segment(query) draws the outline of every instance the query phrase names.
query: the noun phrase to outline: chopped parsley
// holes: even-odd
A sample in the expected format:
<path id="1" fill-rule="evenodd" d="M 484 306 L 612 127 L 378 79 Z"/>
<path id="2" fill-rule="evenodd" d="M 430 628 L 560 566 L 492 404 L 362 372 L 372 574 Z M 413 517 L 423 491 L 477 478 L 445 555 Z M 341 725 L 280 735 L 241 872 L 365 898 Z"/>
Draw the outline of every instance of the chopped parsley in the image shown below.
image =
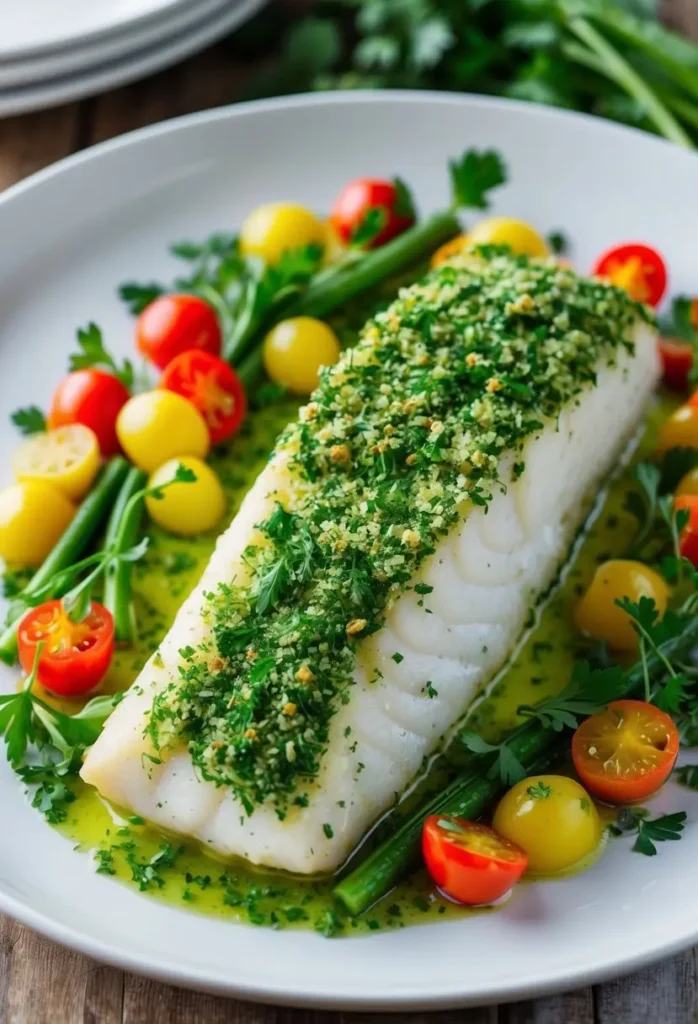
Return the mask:
<path id="1" fill-rule="evenodd" d="M 540 780 L 533 785 L 527 787 L 526 791 L 527 795 L 533 799 L 547 799 L 552 795 L 553 791 L 552 787 Z"/>

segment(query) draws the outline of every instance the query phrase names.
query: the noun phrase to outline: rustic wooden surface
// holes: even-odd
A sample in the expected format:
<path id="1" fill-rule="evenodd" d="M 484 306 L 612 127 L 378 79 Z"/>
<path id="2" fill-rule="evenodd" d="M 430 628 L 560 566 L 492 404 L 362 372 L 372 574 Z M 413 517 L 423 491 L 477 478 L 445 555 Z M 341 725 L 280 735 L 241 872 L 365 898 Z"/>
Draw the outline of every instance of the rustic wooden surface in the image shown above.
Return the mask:
<path id="1" fill-rule="evenodd" d="M 367 1024 L 379 1015 L 292 1010 L 261 1006 L 205 996 L 157 983 L 105 966 L 71 952 L 0 915 L 0 1024 L 223 1024 Z M 0 122 L 0 190 L 47 165 L 96 142 L 166 118 L 237 100 L 253 68 L 240 57 L 239 44 L 229 39 L 182 64 L 136 84 L 71 105 Z M 691 951 L 629 977 L 563 995 L 497 1007 L 429 1014 L 399 1014 L 403 1024 L 641 1024 L 687 1024 L 698 1021 L 698 951 Z M 665 20 L 698 38 L 698 0 L 664 0 Z"/>

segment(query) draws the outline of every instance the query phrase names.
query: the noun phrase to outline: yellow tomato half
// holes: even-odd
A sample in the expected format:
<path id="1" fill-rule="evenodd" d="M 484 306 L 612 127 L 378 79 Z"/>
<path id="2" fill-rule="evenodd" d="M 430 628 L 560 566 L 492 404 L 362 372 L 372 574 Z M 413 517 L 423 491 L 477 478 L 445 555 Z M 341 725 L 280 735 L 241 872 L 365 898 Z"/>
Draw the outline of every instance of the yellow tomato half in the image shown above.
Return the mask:
<path id="1" fill-rule="evenodd" d="M 632 626 L 630 617 L 615 602 L 625 596 L 635 603 L 642 597 L 652 598 L 661 617 L 665 613 L 668 601 L 669 591 L 667 584 L 659 574 L 641 562 L 617 559 L 607 561 L 598 567 L 585 593 L 575 608 L 575 622 L 578 628 L 593 639 L 605 641 L 616 650 L 633 651 L 637 648 L 638 638 Z"/>
<path id="2" fill-rule="evenodd" d="M 99 467 L 100 457 L 99 443 L 95 434 L 89 427 L 76 423 L 30 436 L 20 446 L 12 458 L 12 466 L 16 479 L 21 482 L 36 480 L 55 485 L 61 492 L 74 501 L 80 500 L 91 487 Z"/>
<path id="3" fill-rule="evenodd" d="M 543 257 L 549 255 L 548 245 L 535 229 L 523 221 L 514 218 L 504 217 L 492 217 L 484 219 L 475 225 L 468 233 L 469 246 L 488 245 L 508 245 L 516 255 L 526 255 L 534 257 Z"/>
<path id="4" fill-rule="evenodd" d="M 146 472 L 152 472 L 169 459 L 190 455 L 205 458 L 210 446 L 209 431 L 202 415 L 189 401 L 173 391 L 159 389 L 137 395 L 129 399 L 119 413 L 116 424 L 117 435 L 124 452 L 135 465 Z"/>
<path id="5" fill-rule="evenodd" d="M 161 497 L 147 496 L 145 500 L 147 509 L 153 520 L 165 530 L 180 536 L 193 536 L 210 530 L 217 526 L 225 513 L 226 501 L 222 486 L 216 473 L 201 459 L 189 455 L 167 461 L 150 476 L 148 487 L 157 487 L 171 480 L 180 464 L 193 471 L 196 477 L 194 482 L 172 484 L 163 490 Z"/>
<path id="6" fill-rule="evenodd" d="M 308 209 L 295 204 L 277 202 L 262 205 L 253 210 L 243 222 L 240 232 L 240 249 L 243 254 L 260 256 L 269 264 L 277 263 L 285 251 L 301 248 L 313 244 L 324 246 L 326 242 L 326 227 L 324 222 Z"/>
<path id="7" fill-rule="evenodd" d="M 63 493 L 51 484 L 37 480 L 15 483 L 0 492 L 0 556 L 9 564 L 35 567 L 42 563 L 70 523 L 75 513 L 75 507 Z"/>
<path id="8" fill-rule="evenodd" d="M 659 454 L 663 454 L 671 448 L 698 448 L 698 406 L 684 404 L 677 409 L 662 425 L 659 432 L 658 447 Z"/>
<path id="9" fill-rule="evenodd" d="M 600 843 L 602 831 L 599 815 L 589 795 L 578 782 L 563 776 L 546 775 L 527 778 L 518 783 L 502 798 L 495 812 L 493 823 L 495 830 L 524 849 L 529 857 L 528 871 L 537 874 L 550 874 L 563 871 L 577 864 L 592 853 Z"/>
<path id="10" fill-rule="evenodd" d="M 303 316 L 280 321 L 265 337 L 263 353 L 265 369 L 272 380 L 284 386 L 297 395 L 309 395 L 317 385 L 320 367 L 334 364 L 338 360 L 340 353 L 339 341 L 330 327 L 323 321 Z"/>

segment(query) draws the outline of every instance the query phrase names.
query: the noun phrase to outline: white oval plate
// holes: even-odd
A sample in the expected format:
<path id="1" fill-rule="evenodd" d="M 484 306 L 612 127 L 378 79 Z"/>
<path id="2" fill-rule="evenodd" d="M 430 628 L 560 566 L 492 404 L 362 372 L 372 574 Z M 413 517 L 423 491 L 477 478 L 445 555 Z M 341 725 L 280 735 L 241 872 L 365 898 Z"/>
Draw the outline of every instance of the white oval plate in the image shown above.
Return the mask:
<path id="1" fill-rule="evenodd" d="M 447 160 L 469 146 L 494 147 L 506 156 L 511 183 L 497 193 L 495 210 L 531 220 L 543 233 L 562 226 L 574 241 L 573 259 L 583 268 L 609 243 L 642 238 L 662 249 L 670 264 L 673 290 L 697 290 L 695 240 L 698 236 L 698 158 L 650 136 L 578 115 L 495 100 L 414 93 L 348 93 L 281 100 L 213 111 L 135 133 L 63 162 L 8 191 L 0 201 L 0 351 L 5 370 L 0 376 L 0 464 L 5 474 L 16 438 L 6 422 L 10 410 L 33 401 L 45 406 L 55 381 L 63 373 L 76 326 L 93 319 L 102 325 L 108 344 L 127 353 L 132 345 L 132 324 L 115 296 L 115 285 L 127 279 L 168 278 L 174 267 L 165 250 L 171 241 L 236 227 L 252 205 L 288 197 L 326 211 L 340 186 L 355 175 L 401 176 L 412 184 L 423 213 L 448 202 Z M 579 877 L 522 887 L 500 911 L 458 921 L 357 938 L 326 940 L 313 933 L 275 932 L 234 925 L 163 906 L 92 871 L 87 857 L 76 853 L 30 809 L 8 767 L 0 764 L 0 797 L 6 838 L 0 847 L 0 907 L 32 927 L 87 954 L 170 982 L 271 1002 L 344 1008 L 434 1008 L 519 998 L 620 973 L 690 945 L 698 939 L 698 891 L 694 882 L 698 850 L 698 795 L 669 784 L 652 807 L 658 812 L 686 809 L 690 818 L 682 842 L 665 843 L 654 859 L 630 852 L 630 840 L 615 840 L 599 862 Z"/>

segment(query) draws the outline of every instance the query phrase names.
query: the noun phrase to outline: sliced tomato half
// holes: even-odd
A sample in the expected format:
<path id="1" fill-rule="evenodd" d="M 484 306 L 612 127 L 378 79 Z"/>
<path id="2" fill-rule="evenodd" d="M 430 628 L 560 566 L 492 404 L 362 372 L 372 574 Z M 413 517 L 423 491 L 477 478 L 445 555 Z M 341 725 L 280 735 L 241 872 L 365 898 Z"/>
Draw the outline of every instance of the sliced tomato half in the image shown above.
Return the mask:
<path id="1" fill-rule="evenodd" d="M 208 426 L 212 444 L 222 443 L 235 433 L 243 421 L 247 406 L 244 387 L 235 371 L 223 360 L 205 351 L 193 349 L 179 354 L 168 364 L 160 381 L 160 387 L 176 392 L 186 398 L 201 412 Z"/>
<path id="2" fill-rule="evenodd" d="M 422 836 L 422 852 L 429 874 L 437 886 L 451 898 L 467 905 L 481 905 L 494 902 L 507 893 L 516 883 L 526 869 L 528 862 L 527 855 L 523 849 L 487 826 L 461 818 L 444 815 L 432 815 L 424 821 Z"/>
<path id="3" fill-rule="evenodd" d="M 110 612 L 101 604 L 92 602 L 88 615 L 79 622 L 72 621 L 60 600 L 51 600 L 30 610 L 21 621 L 18 630 L 19 660 L 25 672 L 29 673 L 32 669 L 38 645 L 43 644 L 38 667 L 38 680 L 49 692 L 68 697 L 80 696 L 94 689 L 102 680 L 108 671 L 114 650 L 114 623 Z"/>
<path id="4" fill-rule="evenodd" d="M 646 799 L 660 788 L 668 778 L 674 766 L 679 748 L 679 733 L 672 719 L 662 710 L 647 702 L 627 699 L 611 702 L 605 710 L 586 719 L 575 732 L 572 741 L 572 757 L 576 771 L 587 789 L 600 798 L 614 804 L 632 803 Z"/>
<path id="5" fill-rule="evenodd" d="M 611 248 L 601 255 L 595 264 L 592 273 L 596 276 L 608 279 L 613 284 L 627 291 L 630 296 L 637 301 L 656 307 L 661 300 L 666 290 L 668 277 L 666 266 L 662 257 L 655 249 L 640 243 L 629 243 Z"/>

